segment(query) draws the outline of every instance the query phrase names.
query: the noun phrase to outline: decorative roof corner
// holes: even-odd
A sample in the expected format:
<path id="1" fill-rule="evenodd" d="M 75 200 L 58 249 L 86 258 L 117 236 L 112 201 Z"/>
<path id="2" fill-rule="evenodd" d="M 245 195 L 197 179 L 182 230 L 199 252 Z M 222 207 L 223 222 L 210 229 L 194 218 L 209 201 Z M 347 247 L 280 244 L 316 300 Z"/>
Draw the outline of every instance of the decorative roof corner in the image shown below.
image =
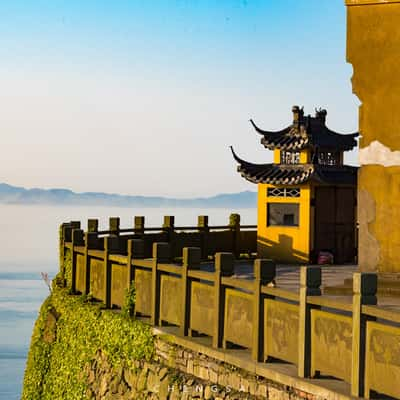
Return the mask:
<path id="1" fill-rule="evenodd" d="M 257 164 L 251 163 L 242 159 L 237 155 L 232 146 L 230 147 L 233 157 L 238 164 L 237 169 L 241 176 L 250 182 L 258 184 L 291 185 L 297 185 L 312 181 L 324 184 L 344 184 L 355 185 L 357 181 L 357 173 L 358 167 L 344 166 L 339 167 L 314 164 L 275 164 L 271 163 L 263 164 Z"/>
<path id="2" fill-rule="evenodd" d="M 263 130 L 257 126 L 253 119 L 249 119 L 250 122 L 256 131 L 258 133 L 261 135 L 275 136 L 281 135 L 286 133 L 290 130 L 290 126 L 283 129 L 279 131 L 269 131 Z"/>

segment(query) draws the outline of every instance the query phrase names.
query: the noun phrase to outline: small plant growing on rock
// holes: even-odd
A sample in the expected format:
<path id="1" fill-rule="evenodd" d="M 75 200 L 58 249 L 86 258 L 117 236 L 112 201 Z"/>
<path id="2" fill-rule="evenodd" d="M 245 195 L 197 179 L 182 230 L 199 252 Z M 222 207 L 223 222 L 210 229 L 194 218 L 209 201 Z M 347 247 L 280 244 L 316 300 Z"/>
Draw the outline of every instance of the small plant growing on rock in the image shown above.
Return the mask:
<path id="1" fill-rule="evenodd" d="M 80 297 L 80 298 L 83 304 L 84 303 L 89 303 L 93 302 L 93 298 L 94 300 L 92 293 L 87 293 L 89 294 L 82 294 Z"/>
<path id="2" fill-rule="evenodd" d="M 41 271 L 41 276 L 43 281 L 44 281 L 50 292 L 51 294 L 52 290 L 52 282 L 50 278 L 49 277 L 48 273 L 42 272 Z"/>
<path id="3" fill-rule="evenodd" d="M 64 278 L 60 272 L 59 272 L 54 278 L 52 281 L 52 289 L 61 288 L 62 288 L 66 286 L 66 282 Z"/>
<path id="4" fill-rule="evenodd" d="M 136 295 L 135 288 L 133 284 L 131 284 L 130 288 L 125 290 L 125 295 L 124 304 L 121 311 L 123 316 L 129 318 L 131 318 L 134 314 L 135 303 Z"/>

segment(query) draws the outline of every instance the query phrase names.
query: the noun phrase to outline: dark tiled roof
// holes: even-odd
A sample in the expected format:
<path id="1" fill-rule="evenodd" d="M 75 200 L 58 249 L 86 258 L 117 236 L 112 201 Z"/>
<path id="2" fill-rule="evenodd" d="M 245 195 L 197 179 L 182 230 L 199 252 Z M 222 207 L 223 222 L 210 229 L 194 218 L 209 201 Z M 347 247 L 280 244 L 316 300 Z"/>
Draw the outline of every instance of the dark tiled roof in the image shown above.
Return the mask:
<path id="1" fill-rule="evenodd" d="M 356 184 L 357 180 L 357 167 L 345 166 L 329 166 L 313 164 L 296 164 L 292 165 L 278 164 L 254 164 L 243 160 L 238 157 L 232 148 L 231 149 L 234 157 L 239 165 L 237 169 L 240 174 L 247 180 L 253 183 L 261 183 L 291 185 L 301 184 L 313 180 L 321 183 L 334 184 Z"/>
<path id="2" fill-rule="evenodd" d="M 357 144 L 356 138 L 359 134 L 355 133 L 344 135 L 332 131 L 326 126 L 325 121 L 327 113 L 325 110 L 318 110 L 315 117 L 308 116 L 304 116 L 303 110 L 294 105 L 293 109 L 294 119 L 293 124 L 280 131 L 267 131 L 260 129 L 251 119 L 250 121 L 257 132 L 263 136 L 261 143 L 267 148 L 271 150 L 277 149 L 290 150 L 300 150 L 309 147 L 314 147 L 327 148 L 345 151 L 353 149 Z"/>

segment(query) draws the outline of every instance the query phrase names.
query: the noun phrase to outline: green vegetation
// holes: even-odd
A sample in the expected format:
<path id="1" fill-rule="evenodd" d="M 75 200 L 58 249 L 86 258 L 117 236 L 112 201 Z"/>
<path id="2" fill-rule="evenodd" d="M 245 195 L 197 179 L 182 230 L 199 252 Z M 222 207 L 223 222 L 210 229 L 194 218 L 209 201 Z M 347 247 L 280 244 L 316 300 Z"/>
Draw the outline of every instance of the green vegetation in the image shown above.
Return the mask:
<path id="1" fill-rule="evenodd" d="M 68 249 L 66 249 L 64 257 L 65 257 L 64 262 L 64 275 L 63 277 L 69 285 L 71 284 L 72 280 L 72 268 L 71 251 Z"/>
<path id="2" fill-rule="evenodd" d="M 125 312 L 120 313 L 102 309 L 99 303 L 92 303 L 87 296 L 72 296 L 68 294 L 68 290 L 53 285 L 53 290 L 42 306 L 33 332 L 24 381 L 22 400 L 49 399 L 77 400 L 85 398 L 87 386 L 86 378 L 82 372 L 90 366 L 94 360 L 96 352 L 100 349 L 106 355 L 111 367 L 117 369 L 123 365 L 129 368 L 133 368 L 134 361 L 143 359 L 151 360 L 154 350 L 154 343 L 150 327 L 140 322 L 126 317 L 131 314 L 135 298 L 133 288 L 127 294 Z M 67 271 L 70 262 L 65 262 Z"/>
<path id="3" fill-rule="evenodd" d="M 133 284 L 134 283 L 132 283 L 129 289 L 126 289 L 124 303 L 121 312 L 124 317 L 129 318 L 133 316 L 135 304 L 136 294 L 135 288 Z"/>

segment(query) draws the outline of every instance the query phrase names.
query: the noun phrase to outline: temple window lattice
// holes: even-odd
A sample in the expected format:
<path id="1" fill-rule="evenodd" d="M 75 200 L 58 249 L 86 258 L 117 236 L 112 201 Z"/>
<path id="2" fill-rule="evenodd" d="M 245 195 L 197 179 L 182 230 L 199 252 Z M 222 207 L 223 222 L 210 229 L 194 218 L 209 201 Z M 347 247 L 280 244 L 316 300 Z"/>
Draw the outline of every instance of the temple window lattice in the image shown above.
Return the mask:
<path id="1" fill-rule="evenodd" d="M 267 196 L 270 197 L 289 197 L 293 198 L 300 197 L 300 188 L 290 188 L 282 187 L 283 188 L 278 187 L 274 188 L 270 187 L 272 188 L 267 188 Z"/>
<path id="2" fill-rule="evenodd" d="M 318 164 L 323 165 L 335 166 L 340 165 L 340 153 L 337 151 L 322 151 L 318 152 Z"/>
<path id="3" fill-rule="evenodd" d="M 280 152 L 280 160 L 281 164 L 299 164 L 300 160 L 300 152 L 286 151 L 284 151 L 284 150 Z"/>

